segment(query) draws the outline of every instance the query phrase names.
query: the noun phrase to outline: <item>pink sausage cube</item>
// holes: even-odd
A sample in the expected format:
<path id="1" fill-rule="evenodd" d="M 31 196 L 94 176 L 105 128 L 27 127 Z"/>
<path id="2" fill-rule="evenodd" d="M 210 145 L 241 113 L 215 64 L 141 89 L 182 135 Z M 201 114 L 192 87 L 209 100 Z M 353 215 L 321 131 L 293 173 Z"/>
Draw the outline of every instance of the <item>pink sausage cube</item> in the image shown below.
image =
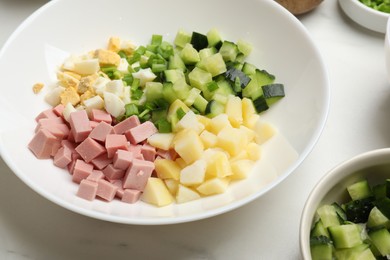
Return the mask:
<path id="1" fill-rule="evenodd" d="M 29 141 L 28 147 L 34 154 L 38 159 L 49 159 L 53 152 L 53 147 L 57 146 L 59 141 L 57 138 L 46 129 L 40 129 L 34 136 L 30 142 Z"/>
<path id="2" fill-rule="evenodd" d="M 93 139 L 101 142 L 105 142 L 108 134 L 112 134 L 113 132 L 113 127 L 109 124 L 103 121 L 99 123 L 98 124 L 94 129 L 93 127 L 93 129 L 89 135 L 89 137 L 93 138 Z"/>
<path id="3" fill-rule="evenodd" d="M 97 191 L 97 196 L 107 201 L 112 201 L 115 196 L 116 192 L 118 188 L 117 186 L 113 184 L 108 181 L 102 179 L 97 182 L 98 186 Z"/>
<path id="4" fill-rule="evenodd" d="M 123 194 L 121 200 L 126 203 L 130 203 L 132 204 L 138 201 L 140 197 L 141 193 L 141 191 L 132 189 L 124 189 Z"/>
<path id="5" fill-rule="evenodd" d="M 102 170 L 105 176 L 108 180 L 115 180 L 123 178 L 124 174 L 125 174 L 125 170 L 115 168 L 113 165 L 114 164 L 109 164 L 107 167 Z"/>
<path id="6" fill-rule="evenodd" d="M 36 122 L 39 122 L 40 119 L 47 118 L 54 118 L 58 117 L 58 116 L 53 109 L 49 108 L 51 109 L 47 109 L 43 111 L 35 118 Z"/>
<path id="7" fill-rule="evenodd" d="M 118 169 L 125 170 L 131 165 L 133 157 L 133 153 L 128 151 L 122 150 L 117 150 L 113 158 L 113 166 Z"/>
<path id="8" fill-rule="evenodd" d="M 92 129 L 90 125 L 90 124 L 87 113 L 85 110 L 77 110 L 79 111 L 72 112 L 70 115 L 69 122 L 71 127 L 71 131 L 73 135 L 75 142 L 79 143 L 80 142 L 82 141 L 88 136 Z"/>
<path id="9" fill-rule="evenodd" d="M 147 121 L 137 126 L 130 129 L 125 132 L 126 138 L 133 144 L 137 144 L 145 140 L 153 134 L 158 132 L 158 130 L 152 122 L 148 121 Z"/>
<path id="10" fill-rule="evenodd" d="M 99 123 L 100 122 L 91 121 L 90 120 L 90 124 L 92 131 Z"/>
<path id="11" fill-rule="evenodd" d="M 137 159 L 133 159 L 133 161 L 132 165 L 126 172 L 124 179 L 123 188 L 128 188 L 143 191 L 145 187 L 149 177 L 151 177 L 152 173 L 154 169 L 154 164 L 153 162 Z"/>
<path id="12" fill-rule="evenodd" d="M 141 152 L 143 156 L 144 159 L 150 161 L 154 162 L 156 155 L 156 151 L 155 147 L 152 146 L 148 144 L 145 144 L 141 146 Z"/>
<path id="13" fill-rule="evenodd" d="M 73 170 L 72 181 L 73 181 L 80 184 L 81 180 L 85 179 L 91 174 L 92 174 L 93 169 L 93 165 L 85 162 L 83 160 L 77 159 Z"/>
<path id="14" fill-rule="evenodd" d="M 72 160 L 72 150 L 67 146 L 62 146 L 57 152 L 54 157 L 53 160 L 54 165 L 58 166 L 56 167 L 65 168 Z"/>
<path id="15" fill-rule="evenodd" d="M 104 169 L 106 166 L 112 163 L 113 159 L 107 157 L 107 153 L 105 153 L 93 159 L 92 160 L 91 162 L 95 167 L 96 168 L 100 170 Z"/>
<path id="16" fill-rule="evenodd" d="M 99 183 L 84 179 L 81 181 L 76 195 L 81 198 L 91 201 L 96 198 L 98 188 L 98 184 Z"/>
<path id="17" fill-rule="evenodd" d="M 91 120 L 97 122 L 105 122 L 109 124 L 113 123 L 112 122 L 112 118 L 110 114 L 103 110 L 97 109 L 92 109 L 91 112 Z"/>
<path id="18" fill-rule="evenodd" d="M 106 151 L 105 147 L 100 144 L 92 138 L 88 137 L 78 145 L 75 149 L 80 155 L 87 163 L 92 161 L 92 160 L 106 152 Z"/>
<path id="19" fill-rule="evenodd" d="M 56 106 L 52 109 L 55 114 L 59 117 L 62 117 L 63 116 L 63 112 L 65 107 L 63 104 L 60 104 Z"/>
<path id="20" fill-rule="evenodd" d="M 138 117 L 134 115 L 132 116 L 131 116 L 119 123 L 114 126 L 114 132 L 117 134 L 123 134 L 128 130 L 137 126 L 141 124 Z"/>
<path id="21" fill-rule="evenodd" d="M 119 180 L 109 180 L 111 183 L 118 187 L 117 192 L 116 190 L 116 194 L 115 196 L 119 198 L 122 198 L 124 190 L 123 187 L 123 183 L 121 179 L 117 179 Z"/>
<path id="22" fill-rule="evenodd" d="M 127 149 L 127 140 L 125 136 L 124 135 L 116 134 L 108 134 L 106 138 L 105 146 L 107 150 L 108 159 L 109 158 L 113 158 L 115 154 L 115 153 L 118 149 L 125 150 Z"/>
<path id="23" fill-rule="evenodd" d="M 103 172 L 99 170 L 93 170 L 92 172 L 86 179 L 94 182 L 98 182 L 98 180 L 103 179 L 105 178 L 103 177 L 105 177 Z"/>

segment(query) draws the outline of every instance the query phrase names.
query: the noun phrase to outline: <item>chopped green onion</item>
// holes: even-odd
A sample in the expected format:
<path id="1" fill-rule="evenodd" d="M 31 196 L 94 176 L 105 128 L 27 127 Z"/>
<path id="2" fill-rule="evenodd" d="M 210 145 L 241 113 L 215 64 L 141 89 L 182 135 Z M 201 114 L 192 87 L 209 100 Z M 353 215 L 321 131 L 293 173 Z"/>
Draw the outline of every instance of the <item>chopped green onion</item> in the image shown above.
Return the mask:
<path id="1" fill-rule="evenodd" d="M 207 84 L 206 86 L 209 91 L 212 92 L 218 89 L 219 87 L 217 83 L 218 82 L 212 81 L 208 83 Z"/>
<path id="2" fill-rule="evenodd" d="M 155 122 L 155 124 L 160 133 L 168 133 L 172 132 L 171 123 L 166 120 L 168 119 L 162 118 L 161 118 Z"/>
<path id="3" fill-rule="evenodd" d="M 163 36 L 161 35 L 154 34 L 153 36 L 152 34 L 151 44 L 154 45 L 160 45 L 162 42 Z"/>
<path id="4" fill-rule="evenodd" d="M 139 113 L 139 111 L 137 105 L 133 103 L 130 103 L 125 105 L 125 113 L 126 117 L 129 117 L 133 115 L 138 115 Z"/>
<path id="5" fill-rule="evenodd" d="M 179 120 L 182 119 L 185 115 L 186 113 L 181 107 L 177 109 L 176 113 Z"/>

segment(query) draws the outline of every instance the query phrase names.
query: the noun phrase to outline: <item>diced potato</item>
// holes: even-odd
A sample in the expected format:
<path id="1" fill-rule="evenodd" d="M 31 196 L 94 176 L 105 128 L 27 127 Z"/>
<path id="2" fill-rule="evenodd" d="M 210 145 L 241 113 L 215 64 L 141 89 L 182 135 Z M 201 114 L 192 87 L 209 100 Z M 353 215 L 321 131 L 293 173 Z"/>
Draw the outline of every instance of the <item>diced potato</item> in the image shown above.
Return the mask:
<path id="1" fill-rule="evenodd" d="M 252 142 L 247 145 L 246 150 L 249 157 L 249 159 L 253 160 L 254 161 L 259 160 L 261 157 L 261 146 L 256 143 Z"/>
<path id="2" fill-rule="evenodd" d="M 154 161 L 155 167 L 155 169 L 158 177 L 162 179 L 170 179 L 179 180 L 181 168 L 180 167 L 176 162 L 169 159 L 157 159 Z"/>
<path id="3" fill-rule="evenodd" d="M 244 160 L 237 160 L 233 162 L 231 162 L 231 167 L 233 174 L 231 177 L 233 179 L 243 179 L 247 177 L 248 175 L 252 170 L 254 166 L 255 162 L 251 160 L 247 159 L 242 159 Z"/>
<path id="4" fill-rule="evenodd" d="M 198 118 L 194 112 L 190 110 L 179 120 L 175 126 L 174 132 L 175 131 L 176 132 L 180 131 L 184 129 L 192 129 L 198 134 L 200 134 L 203 130 L 205 128 L 203 124 L 198 121 Z"/>
<path id="5" fill-rule="evenodd" d="M 190 129 L 185 129 L 178 133 L 175 137 L 173 142 L 174 144 L 174 149 L 179 155 L 186 163 L 186 164 L 190 164 L 194 162 L 201 157 L 204 149 L 203 143 L 198 135 L 194 130 Z"/>
<path id="6" fill-rule="evenodd" d="M 239 125 L 239 129 L 242 133 L 243 138 L 244 136 L 243 145 L 245 146 L 254 140 L 254 139 L 256 135 L 255 131 L 245 126 L 241 125 L 240 127 Z"/>
<path id="7" fill-rule="evenodd" d="M 163 180 L 165 184 L 172 196 L 176 196 L 176 195 L 178 189 L 179 183 L 177 180 L 171 179 L 165 179 Z"/>
<path id="8" fill-rule="evenodd" d="M 225 107 L 225 112 L 228 116 L 228 118 L 230 122 L 233 127 L 238 127 L 242 124 L 243 120 L 242 113 L 242 109 L 241 98 L 237 96 L 231 95 L 229 95 Z"/>
<path id="9" fill-rule="evenodd" d="M 210 120 L 210 122 L 207 127 L 206 129 L 215 134 L 217 134 L 224 128 L 228 127 L 232 127 L 232 126 L 228 118 L 227 114 L 219 114 Z"/>
<path id="10" fill-rule="evenodd" d="M 152 135 L 147 139 L 147 140 L 149 144 L 157 148 L 165 150 L 169 150 L 172 146 L 172 142 L 175 135 L 172 133 L 156 133 Z"/>
<path id="11" fill-rule="evenodd" d="M 206 181 L 200 185 L 196 188 L 201 194 L 206 195 L 211 195 L 223 193 L 225 192 L 229 184 L 229 180 L 226 178 L 214 178 Z"/>
<path id="12" fill-rule="evenodd" d="M 202 141 L 205 148 L 209 148 L 217 146 L 216 145 L 218 140 L 216 135 L 206 130 L 203 130 L 199 137 Z"/>
<path id="13" fill-rule="evenodd" d="M 242 150 L 243 146 L 243 139 L 242 132 L 238 129 L 227 126 L 227 127 L 223 128 L 217 135 L 218 141 L 218 147 L 220 147 L 227 151 L 231 156 L 235 156 L 236 155 Z"/>
<path id="14" fill-rule="evenodd" d="M 256 143 L 261 144 L 265 143 L 268 140 L 273 136 L 275 135 L 276 131 L 276 129 L 270 124 L 266 122 L 260 121 L 258 121 L 255 126 L 255 129 L 254 129 L 256 133 L 255 139 Z"/>
<path id="15" fill-rule="evenodd" d="M 170 192 L 169 192 L 162 179 L 151 177 L 150 177 L 142 194 L 140 199 L 145 202 L 161 207 L 161 206 L 165 206 L 170 204 L 173 202 L 173 198 Z"/>
<path id="16" fill-rule="evenodd" d="M 192 164 L 187 166 L 180 171 L 180 183 L 187 186 L 196 185 L 200 184 L 204 181 L 205 177 L 206 169 L 206 161 L 202 159 L 196 161 Z"/>
<path id="17" fill-rule="evenodd" d="M 237 155 L 236 155 L 230 158 L 229 161 L 232 162 L 239 160 L 246 159 L 250 159 L 248 152 L 246 149 L 241 150 Z"/>
<path id="18" fill-rule="evenodd" d="M 251 129 L 255 129 L 255 127 L 260 118 L 261 117 L 257 114 L 254 114 L 252 115 L 248 118 L 244 120 L 243 125 L 248 128 Z"/>
<path id="19" fill-rule="evenodd" d="M 218 177 L 222 178 L 231 175 L 232 173 L 229 160 L 227 155 L 224 152 L 218 151 L 211 155 L 207 162 L 206 173 L 207 177 Z"/>
<path id="20" fill-rule="evenodd" d="M 182 158 L 178 157 L 175 161 L 179 166 L 181 169 L 182 169 L 188 165 L 186 163 Z"/>
<path id="21" fill-rule="evenodd" d="M 180 107 L 186 114 L 189 110 L 190 112 L 190 109 L 184 102 L 179 99 L 176 99 L 170 106 L 168 110 L 167 116 L 167 120 L 171 122 L 172 122 L 173 118 L 176 118 L 177 116 L 177 111 Z"/>
<path id="22" fill-rule="evenodd" d="M 211 121 L 211 119 L 205 116 L 201 115 L 196 115 L 199 122 L 204 125 L 205 128 L 207 128 L 207 127 Z"/>
<path id="23" fill-rule="evenodd" d="M 178 203 L 182 203 L 191 201 L 199 199 L 201 197 L 197 192 L 192 189 L 180 184 L 179 183 L 178 188 L 176 194 L 176 202 Z"/>
<path id="24" fill-rule="evenodd" d="M 244 124 L 253 116 L 251 115 L 257 114 L 255 108 L 251 99 L 244 97 L 242 100 L 242 116 Z"/>

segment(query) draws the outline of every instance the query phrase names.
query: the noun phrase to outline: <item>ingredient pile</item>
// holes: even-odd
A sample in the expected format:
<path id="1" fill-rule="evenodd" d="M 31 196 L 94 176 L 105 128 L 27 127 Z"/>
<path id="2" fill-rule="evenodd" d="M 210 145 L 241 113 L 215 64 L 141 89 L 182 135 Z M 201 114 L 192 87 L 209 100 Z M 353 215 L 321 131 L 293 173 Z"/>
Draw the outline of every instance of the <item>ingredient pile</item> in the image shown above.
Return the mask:
<path id="1" fill-rule="evenodd" d="M 261 120 L 259 115 L 284 96 L 284 84 L 275 83 L 275 76 L 245 61 L 252 49 L 252 45 L 242 40 L 235 42 L 223 40 L 218 31 L 213 29 L 204 34 L 179 30 L 173 43 L 165 42 L 162 35 L 152 35 L 150 43 L 144 46 L 137 46 L 133 43 L 116 37 L 110 37 L 107 49 L 98 49 L 82 55 L 72 55 L 64 61 L 57 73 L 58 83 L 46 93 L 45 100 L 53 107 L 40 113 L 36 118 L 35 135 L 27 146 L 38 159 L 52 159 L 55 166 L 69 170 L 72 181 L 79 184 L 77 196 L 87 200 L 100 199 L 106 201 L 117 199 L 127 203 L 134 203 L 140 200 L 158 206 L 165 206 L 174 202 L 181 203 L 225 192 L 230 183 L 247 177 L 257 161 L 261 158 L 261 146 L 275 134 L 275 127 Z M 37 94 L 44 86 L 37 83 L 33 89 Z"/>

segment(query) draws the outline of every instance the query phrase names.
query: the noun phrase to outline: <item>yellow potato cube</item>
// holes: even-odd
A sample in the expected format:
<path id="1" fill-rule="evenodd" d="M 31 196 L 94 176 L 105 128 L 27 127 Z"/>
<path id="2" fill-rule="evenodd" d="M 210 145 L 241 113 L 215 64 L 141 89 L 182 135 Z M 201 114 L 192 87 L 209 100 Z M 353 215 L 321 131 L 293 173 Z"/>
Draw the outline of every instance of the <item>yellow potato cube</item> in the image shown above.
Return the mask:
<path id="1" fill-rule="evenodd" d="M 170 193 L 173 195 L 171 196 L 176 196 L 176 195 L 178 189 L 179 183 L 177 180 L 171 179 L 165 179 L 163 180 Z"/>
<path id="2" fill-rule="evenodd" d="M 181 169 L 182 169 L 187 166 L 188 166 L 185 161 L 181 158 L 180 157 L 175 160 L 175 161 Z"/>
<path id="3" fill-rule="evenodd" d="M 241 98 L 237 96 L 232 95 L 228 95 L 227 102 L 225 108 L 225 112 L 228 116 L 228 118 L 230 122 L 233 127 L 239 127 L 243 122 L 242 111 L 242 107 Z"/>
<path id="4" fill-rule="evenodd" d="M 203 130 L 199 137 L 202 141 L 205 148 L 209 148 L 217 146 L 216 145 L 218 140 L 216 135 L 206 130 Z"/>
<path id="5" fill-rule="evenodd" d="M 175 137 L 173 143 L 174 141 L 174 149 L 179 155 L 186 163 L 186 164 L 190 164 L 194 162 L 201 157 L 204 149 L 203 143 L 198 135 L 194 130 L 190 129 L 185 129 L 178 133 Z"/>
<path id="6" fill-rule="evenodd" d="M 210 195 L 218 194 L 223 193 L 225 192 L 229 184 L 229 180 L 226 178 L 214 178 L 206 181 L 197 187 L 196 190 L 200 192 L 202 194 L 207 196 Z"/>
<path id="7" fill-rule="evenodd" d="M 180 204 L 181 203 L 183 203 L 199 199 L 201 197 L 197 192 L 190 188 L 180 184 L 179 183 L 178 188 L 176 194 L 176 202 Z"/>
<path id="8" fill-rule="evenodd" d="M 165 206 L 170 204 L 173 202 L 173 198 L 170 192 L 169 192 L 162 179 L 151 177 L 150 177 L 142 194 L 140 198 L 142 201 L 161 207 L 161 206 Z"/>
<path id="9" fill-rule="evenodd" d="M 244 120 L 243 125 L 250 129 L 255 129 L 255 127 L 257 123 L 259 120 L 260 116 L 258 114 L 254 114 L 252 115 L 248 118 Z"/>
<path id="10" fill-rule="evenodd" d="M 218 141 L 217 146 L 227 151 L 231 156 L 235 156 L 236 155 L 241 151 L 243 147 L 243 143 L 244 139 L 241 131 L 238 129 L 227 126 L 227 127 L 223 128 L 217 135 Z"/>
<path id="11" fill-rule="evenodd" d="M 253 160 L 254 161 L 259 160 L 261 157 L 261 146 L 256 143 L 252 142 L 247 145 L 246 150 L 249 157 L 249 159 Z"/>
<path id="12" fill-rule="evenodd" d="M 205 177 L 206 169 L 206 161 L 202 159 L 196 161 L 192 164 L 187 166 L 180 171 L 180 183 L 187 186 L 196 185 L 200 184 L 204 181 Z"/>
<path id="13" fill-rule="evenodd" d="M 248 152 L 246 149 L 242 149 L 244 150 L 241 150 L 238 154 L 233 157 L 232 156 L 229 160 L 231 163 L 238 160 L 246 159 L 250 159 Z"/>
<path id="14" fill-rule="evenodd" d="M 168 149 L 172 148 L 172 142 L 174 138 L 175 135 L 172 133 L 156 133 L 152 135 L 147 139 L 147 141 L 148 143 L 153 146 L 157 148 L 165 150 L 170 150 Z"/>
<path id="15" fill-rule="evenodd" d="M 170 179 L 179 180 L 181 168 L 180 167 L 176 162 L 168 159 L 156 159 L 154 162 L 155 166 L 155 170 L 157 174 L 158 177 L 162 179 Z"/>
<path id="16" fill-rule="evenodd" d="M 256 135 L 255 131 L 245 126 L 241 125 L 240 127 L 239 125 L 239 129 L 242 133 L 243 138 L 244 136 L 243 145 L 245 146 L 249 143 L 253 141 Z"/>
<path id="17" fill-rule="evenodd" d="M 227 114 L 220 114 L 211 119 L 209 124 L 206 129 L 215 134 L 217 134 L 224 128 L 228 127 L 232 128 L 232 126 L 228 118 Z"/>
<path id="18" fill-rule="evenodd" d="M 222 178 L 228 176 L 232 174 L 232 169 L 231 171 L 230 163 L 228 157 L 224 152 L 220 151 L 216 151 L 213 155 L 211 155 L 207 162 L 206 173 L 207 177 L 218 177 Z"/>
<path id="19" fill-rule="evenodd" d="M 273 136 L 275 135 L 276 131 L 276 129 L 270 124 L 266 122 L 260 121 L 258 121 L 255 126 L 255 129 L 254 129 L 256 133 L 255 140 L 257 144 L 263 144 Z"/>
<path id="20" fill-rule="evenodd" d="M 242 113 L 243 121 L 246 122 L 253 116 L 251 115 L 257 114 L 255 108 L 251 99 L 244 97 L 242 100 Z"/>
<path id="21" fill-rule="evenodd" d="M 211 121 L 211 119 L 205 116 L 200 115 L 196 115 L 199 122 L 204 125 L 204 128 L 208 128 L 207 127 Z"/>
<path id="22" fill-rule="evenodd" d="M 247 159 L 243 159 L 241 160 L 237 160 L 231 163 L 231 167 L 233 174 L 231 177 L 233 179 L 243 179 L 247 177 L 248 175 L 252 170 L 255 164 L 255 162 L 251 160 Z"/>

